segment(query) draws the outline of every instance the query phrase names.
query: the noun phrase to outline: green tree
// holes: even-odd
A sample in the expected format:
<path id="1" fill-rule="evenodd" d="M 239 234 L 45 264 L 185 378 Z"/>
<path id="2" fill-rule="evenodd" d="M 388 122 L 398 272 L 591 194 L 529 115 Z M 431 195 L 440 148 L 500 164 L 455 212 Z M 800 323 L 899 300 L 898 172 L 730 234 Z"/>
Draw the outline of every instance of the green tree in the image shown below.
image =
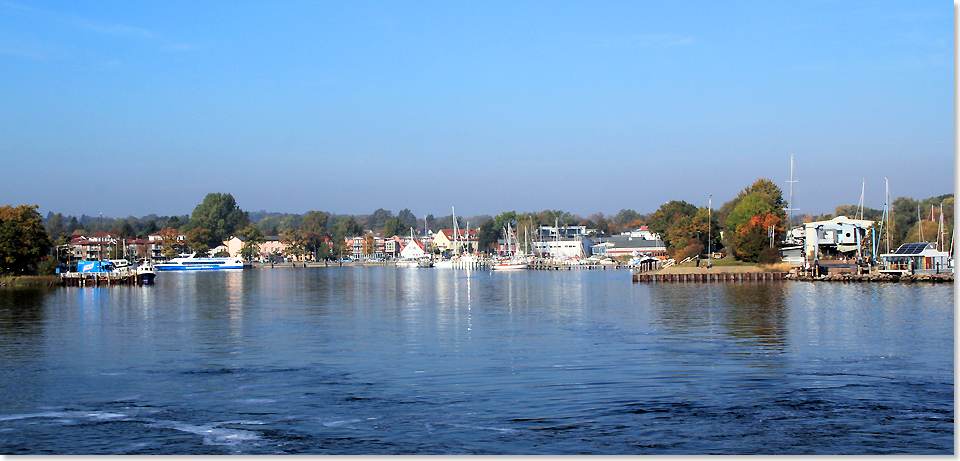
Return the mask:
<path id="1" fill-rule="evenodd" d="M 515 228 L 519 220 L 518 215 L 515 211 L 507 211 L 500 214 L 494 217 L 494 222 L 492 228 L 499 232 L 509 224 L 511 226 Z"/>
<path id="2" fill-rule="evenodd" d="M 210 249 L 211 248 L 209 244 L 211 231 L 203 228 L 196 228 L 187 232 L 185 239 L 185 242 L 198 257 L 205 257 Z"/>
<path id="3" fill-rule="evenodd" d="M 843 205 L 835 207 L 835 216 L 845 216 L 852 219 L 859 219 L 860 208 L 856 205 Z M 868 207 L 863 207 L 863 219 L 878 221 L 882 218 L 882 210 L 872 209 Z"/>
<path id="4" fill-rule="evenodd" d="M 552 226 L 556 224 L 560 226 L 574 225 L 583 220 L 583 218 L 574 214 L 560 210 L 545 210 L 536 214 L 537 220 L 537 224 L 543 224 Z"/>
<path id="5" fill-rule="evenodd" d="M 739 193 L 737 197 L 730 201 L 723 204 L 717 213 L 720 226 L 726 229 L 732 228 L 727 224 L 726 220 L 730 214 L 744 198 L 752 194 L 759 194 L 772 209 L 772 213 L 783 221 L 786 217 L 785 206 L 781 189 L 771 181 L 765 178 L 760 178 L 754 183 Z"/>
<path id="6" fill-rule="evenodd" d="M 724 246 L 728 247 L 733 251 L 735 255 L 739 254 L 737 247 L 738 237 L 741 227 L 748 222 L 755 216 L 769 214 L 774 214 L 774 211 L 763 195 L 758 193 L 752 193 L 740 199 L 735 207 L 726 218 L 726 223 L 724 241 Z"/>
<path id="7" fill-rule="evenodd" d="M 300 224 L 300 229 L 307 243 L 309 251 L 316 252 L 316 258 L 321 258 L 329 256 L 329 247 L 326 243 L 331 234 L 327 229 L 327 223 L 330 219 L 330 215 L 321 211 L 308 211 L 304 216 Z"/>
<path id="8" fill-rule="evenodd" d="M 247 226 L 237 232 L 237 236 L 244 242 L 240 252 L 241 256 L 247 259 L 251 259 L 257 256 L 260 251 L 260 245 L 266 242 L 265 236 L 264 235 L 260 228 L 252 224 L 248 224 Z"/>
<path id="9" fill-rule="evenodd" d="M 333 247 L 332 251 L 336 254 L 342 253 L 345 254 L 349 254 L 351 249 L 347 247 L 345 239 L 348 237 L 355 237 L 363 234 L 363 229 L 357 222 L 353 216 L 350 216 L 340 221 L 334 226 L 333 233 Z"/>
<path id="10" fill-rule="evenodd" d="M 690 237 L 681 232 L 682 229 L 690 224 L 689 219 L 696 215 L 697 209 L 695 206 L 684 201 L 671 201 L 664 204 L 653 214 L 649 220 L 648 225 L 650 231 L 659 234 L 668 248 L 680 246 L 684 246 L 686 239 Z M 672 229 L 674 236 L 670 237 Z M 671 239 L 676 238 L 676 243 Z"/>
<path id="11" fill-rule="evenodd" d="M 580 223 L 588 228 L 592 228 L 596 229 L 600 236 L 608 235 L 612 235 L 615 233 L 619 233 L 624 227 L 616 223 L 611 223 L 611 220 L 608 220 L 602 212 L 595 213 L 597 214 L 592 215 L 585 221 Z"/>
<path id="12" fill-rule="evenodd" d="M 408 209 L 404 209 L 397 213 L 397 218 L 404 224 L 404 228 L 408 228 L 412 227 L 416 229 L 418 227 L 417 220 L 416 216 Z"/>
<path id="13" fill-rule="evenodd" d="M 382 230 L 382 237 L 392 237 L 398 235 L 403 235 L 410 231 L 409 229 L 399 218 L 394 217 L 387 219 Z"/>
<path id="14" fill-rule="evenodd" d="M 496 249 L 497 241 L 502 231 L 502 229 L 495 227 L 495 219 L 488 219 L 482 223 L 478 229 L 478 240 L 477 242 L 479 250 L 483 252 L 489 252 Z"/>
<path id="15" fill-rule="evenodd" d="M 67 233 L 65 227 L 64 216 L 60 213 L 50 216 L 45 226 L 46 231 L 50 237 L 51 241 L 56 241 L 63 235 Z"/>
<path id="16" fill-rule="evenodd" d="M 621 230 L 629 226 L 632 222 L 642 218 L 640 214 L 635 211 L 631 209 L 621 209 L 610 221 L 618 225 Z"/>
<path id="17" fill-rule="evenodd" d="M 386 224 L 387 220 L 393 217 L 392 212 L 381 208 L 374 211 L 372 215 L 369 216 L 366 222 L 367 229 L 374 230 L 383 229 Z"/>
<path id="18" fill-rule="evenodd" d="M 194 210 L 188 222 L 182 229 L 186 231 L 199 228 L 210 229 L 208 245 L 213 248 L 231 237 L 237 230 L 245 227 L 249 222 L 249 216 L 239 208 L 231 194 L 209 193 L 204 199 Z"/>
<path id="19" fill-rule="evenodd" d="M 42 217 L 37 210 L 39 205 L 28 206 L 24 205 L 16 207 L 9 205 L 0 208 L 0 273 L 18 275 L 31 274 L 36 270 L 38 262 L 49 253 L 52 245 L 51 241 L 44 227 Z"/>

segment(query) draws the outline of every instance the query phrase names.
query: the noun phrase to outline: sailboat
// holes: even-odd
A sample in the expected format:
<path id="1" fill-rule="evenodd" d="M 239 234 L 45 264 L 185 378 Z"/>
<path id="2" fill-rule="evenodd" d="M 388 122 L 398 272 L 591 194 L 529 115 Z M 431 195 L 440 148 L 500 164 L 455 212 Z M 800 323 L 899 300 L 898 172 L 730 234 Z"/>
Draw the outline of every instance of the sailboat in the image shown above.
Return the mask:
<path id="1" fill-rule="evenodd" d="M 510 225 L 509 224 L 505 230 L 507 245 L 509 249 L 512 240 L 514 250 L 510 259 L 497 261 L 496 263 L 492 264 L 491 269 L 500 271 L 507 270 L 512 270 L 527 269 L 528 263 L 526 256 L 519 250 L 519 243 L 517 238 Z"/>

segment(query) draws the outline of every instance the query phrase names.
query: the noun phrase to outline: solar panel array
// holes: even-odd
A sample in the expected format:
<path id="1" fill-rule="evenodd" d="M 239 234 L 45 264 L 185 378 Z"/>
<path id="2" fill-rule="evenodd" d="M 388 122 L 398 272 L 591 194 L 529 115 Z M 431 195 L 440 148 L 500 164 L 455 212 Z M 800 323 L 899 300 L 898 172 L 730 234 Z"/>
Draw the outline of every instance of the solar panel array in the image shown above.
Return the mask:
<path id="1" fill-rule="evenodd" d="M 904 243 L 896 250 L 895 254 L 919 254 L 931 244 L 929 243 Z"/>

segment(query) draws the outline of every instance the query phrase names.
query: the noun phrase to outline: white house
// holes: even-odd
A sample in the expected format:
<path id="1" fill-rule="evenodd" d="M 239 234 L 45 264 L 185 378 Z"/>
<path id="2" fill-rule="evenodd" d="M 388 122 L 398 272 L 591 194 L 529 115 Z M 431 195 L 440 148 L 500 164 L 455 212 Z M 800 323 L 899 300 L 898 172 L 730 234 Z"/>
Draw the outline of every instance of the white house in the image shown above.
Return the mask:
<path id="1" fill-rule="evenodd" d="M 400 257 L 404 259 L 415 259 L 423 257 L 427 255 L 425 245 L 419 239 L 411 239 L 403 247 L 400 252 Z"/>

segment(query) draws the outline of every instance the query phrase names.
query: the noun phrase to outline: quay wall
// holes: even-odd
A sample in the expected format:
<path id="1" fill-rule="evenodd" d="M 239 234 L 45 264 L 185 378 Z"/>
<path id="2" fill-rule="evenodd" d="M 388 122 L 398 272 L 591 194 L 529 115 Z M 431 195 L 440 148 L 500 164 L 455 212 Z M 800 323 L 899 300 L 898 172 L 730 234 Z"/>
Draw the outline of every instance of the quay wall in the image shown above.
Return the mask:
<path id="1" fill-rule="evenodd" d="M 635 283 L 690 283 L 713 282 L 764 282 L 793 280 L 798 281 L 831 282 L 861 283 L 866 282 L 918 283 L 953 283 L 955 274 L 926 274 L 904 275 L 900 276 L 888 274 L 837 274 L 818 276 L 799 274 L 795 272 L 786 273 L 780 272 L 746 272 L 744 273 L 671 273 L 667 274 L 655 273 L 634 273 L 631 280 Z"/>

